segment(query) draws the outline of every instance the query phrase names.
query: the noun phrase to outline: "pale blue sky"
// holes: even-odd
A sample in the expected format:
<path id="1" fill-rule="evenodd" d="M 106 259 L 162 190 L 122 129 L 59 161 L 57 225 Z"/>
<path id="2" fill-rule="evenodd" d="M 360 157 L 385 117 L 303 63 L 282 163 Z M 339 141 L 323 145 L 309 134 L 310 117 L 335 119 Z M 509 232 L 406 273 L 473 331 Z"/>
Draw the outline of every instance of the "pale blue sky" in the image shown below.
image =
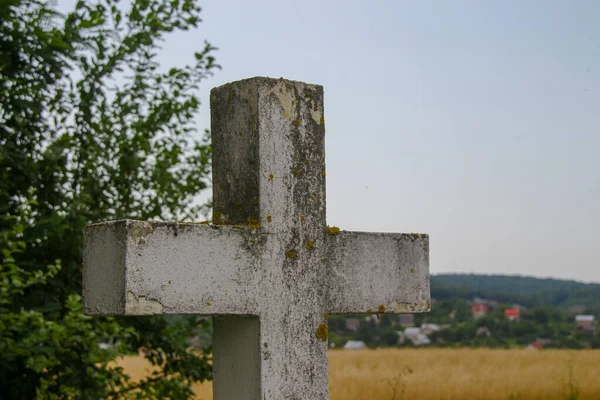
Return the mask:
<path id="1" fill-rule="evenodd" d="M 349 230 L 429 233 L 431 237 L 431 271 L 522 274 L 600 282 L 600 1 L 435 1 L 209 1 L 203 1 L 203 22 L 196 32 L 176 35 L 166 42 L 161 60 L 167 65 L 190 62 L 192 51 L 201 48 L 205 38 L 221 49 L 214 55 L 223 68 L 202 87 L 203 109 L 198 121 L 202 127 L 209 127 L 208 95 L 210 88 L 227 82 L 258 75 L 306 81 L 324 86 L 325 94 L 328 223 Z"/>

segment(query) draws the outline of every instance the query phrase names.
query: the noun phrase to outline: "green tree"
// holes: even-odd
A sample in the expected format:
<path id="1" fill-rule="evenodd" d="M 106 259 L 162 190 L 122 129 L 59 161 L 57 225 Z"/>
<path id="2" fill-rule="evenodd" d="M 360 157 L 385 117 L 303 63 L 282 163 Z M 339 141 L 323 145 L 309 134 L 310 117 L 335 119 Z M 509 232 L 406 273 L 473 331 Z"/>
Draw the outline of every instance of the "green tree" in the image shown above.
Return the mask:
<path id="1" fill-rule="evenodd" d="M 199 318 L 92 318 L 82 315 L 80 298 L 83 233 L 86 223 L 116 219 L 195 219 L 200 209 L 193 199 L 207 184 L 211 148 L 206 134 L 202 141 L 193 140 L 195 114 L 198 108 L 197 85 L 217 67 L 212 56 L 214 48 L 206 42 L 193 56 L 191 65 L 162 70 L 156 60 L 165 34 L 197 27 L 201 8 L 192 0 L 133 0 L 125 10 L 115 0 L 79 1 L 68 15 L 60 15 L 49 2 L 37 0 L 7 0 L 0 10 L 0 259 L 0 398 L 15 399 L 48 398 L 190 398 L 192 382 L 211 378 L 209 351 L 194 353 L 185 342 L 202 328 Z M 133 383 L 112 361 L 122 354 L 136 354 L 141 345 L 147 349 L 146 356 L 157 368 L 156 373 L 139 383 Z M 112 344 L 106 350 L 100 344 Z"/>
<path id="2" fill-rule="evenodd" d="M 544 325 L 548 323 L 550 319 L 550 315 L 549 311 L 545 308 L 544 308 L 539 307 L 534 309 L 532 315 L 533 319 L 536 323 L 543 324 L 545 324 Z"/>

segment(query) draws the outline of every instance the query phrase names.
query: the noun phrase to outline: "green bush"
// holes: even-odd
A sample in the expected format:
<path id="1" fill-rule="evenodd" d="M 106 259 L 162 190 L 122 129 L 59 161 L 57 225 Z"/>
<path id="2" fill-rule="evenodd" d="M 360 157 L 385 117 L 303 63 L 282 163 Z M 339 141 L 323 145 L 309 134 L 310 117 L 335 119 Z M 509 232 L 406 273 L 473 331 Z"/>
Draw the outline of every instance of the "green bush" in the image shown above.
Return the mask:
<path id="1" fill-rule="evenodd" d="M 206 187 L 211 150 L 206 135 L 201 143 L 192 139 L 193 118 L 200 104 L 196 95 L 198 84 L 217 67 L 212 56 L 213 47 L 207 44 L 195 54 L 193 65 L 162 70 L 156 60 L 159 45 L 167 33 L 190 29 L 198 25 L 200 9 L 192 0 L 134 0 L 126 11 L 114 0 L 78 1 L 73 11 L 62 16 L 48 3 L 36 0 L 8 0 L 0 9 L 0 275 L 0 398 L 12 399 L 51 398 L 190 398 L 190 383 L 211 378 L 209 351 L 199 354 L 189 350 L 186 340 L 202 329 L 198 318 L 90 318 L 81 313 L 81 283 L 83 232 L 86 223 L 125 218 L 149 219 L 196 218 L 201 207 L 194 206 L 194 196 Z M 141 346 L 147 349 L 146 357 L 158 367 L 156 373 L 135 385 L 112 361 L 123 354 L 136 354 Z"/>

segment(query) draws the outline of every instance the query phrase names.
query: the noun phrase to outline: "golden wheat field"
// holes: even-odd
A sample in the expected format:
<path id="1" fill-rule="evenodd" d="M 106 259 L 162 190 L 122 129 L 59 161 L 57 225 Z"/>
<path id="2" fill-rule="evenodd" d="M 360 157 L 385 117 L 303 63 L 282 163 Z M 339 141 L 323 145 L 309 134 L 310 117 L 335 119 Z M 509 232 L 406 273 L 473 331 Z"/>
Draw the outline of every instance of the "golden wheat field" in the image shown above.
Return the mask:
<path id="1" fill-rule="evenodd" d="M 587 399 L 600 400 L 600 350 L 571 351 L 563 350 L 546 350 L 540 351 L 476 349 L 377 349 L 379 350 L 333 351 L 329 353 L 329 367 L 331 400 L 372 400 L 429 399 L 516 399 Z M 136 379 L 148 373 L 148 365 L 141 357 L 128 357 L 119 363 Z M 195 385 L 194 390 L 198 399 L 212 400 L 212 387 L 210 383 Z"/>

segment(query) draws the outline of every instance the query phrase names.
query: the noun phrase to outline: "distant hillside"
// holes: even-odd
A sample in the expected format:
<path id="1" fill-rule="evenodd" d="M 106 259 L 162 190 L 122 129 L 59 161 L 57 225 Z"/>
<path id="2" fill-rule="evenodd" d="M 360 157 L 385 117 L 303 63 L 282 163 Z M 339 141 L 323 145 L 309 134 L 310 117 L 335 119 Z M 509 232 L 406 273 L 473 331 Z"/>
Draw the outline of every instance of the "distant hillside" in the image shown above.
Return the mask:
<path id="1" fill-rule="evenodd" d="M 580 304 L 593 309 L 600 309 L 600 284 L 590 284 L 567 280 L 549 279 L 509 275 L 448 274 L 441 274 L 431 276 L 431 287 L 432 297 L 440 300 L 454 298 L 472 299 L 474 297 L 481 297 L 507 303 L 516 303 L 526 306 L 548 306 L 567 307 L 573 305 Z"/>

